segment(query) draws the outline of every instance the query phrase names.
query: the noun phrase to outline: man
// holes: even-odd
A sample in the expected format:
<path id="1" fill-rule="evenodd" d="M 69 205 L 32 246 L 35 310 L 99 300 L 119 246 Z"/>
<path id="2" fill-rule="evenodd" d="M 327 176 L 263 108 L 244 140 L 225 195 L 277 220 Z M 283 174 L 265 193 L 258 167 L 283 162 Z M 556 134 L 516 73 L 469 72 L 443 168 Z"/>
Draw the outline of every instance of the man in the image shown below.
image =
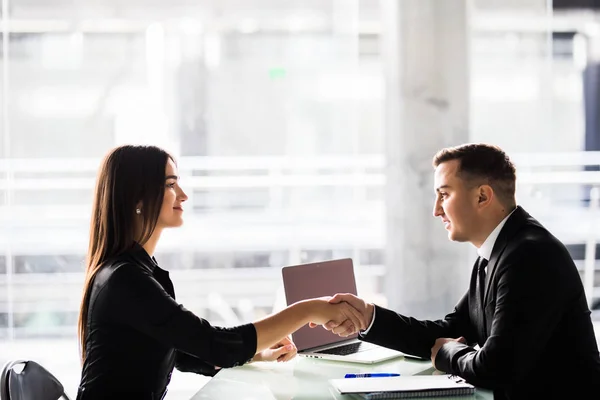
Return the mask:
<path id="1" fill-rule="evenodd" d="M 438 321 L 421 321 L 363 301 L 351 294 L 337 294 L 331 302 L 347 301 L 362 313 L 367 330 L 360 332 L 363 340 L 422 357 L 430 357 L 437 370 L 457 375 L 477 386 L 494 390 L 495 399 L 540 398 L 557 398 L 560 394 L 592 393 L 589 398 L 600 398 L 600 358 L 583 287 L 579 274 L 565 246 L 515 202 L 516 169 L 505 153 L 497 147 L 483 144 L 467 144 L 441 150 L 434 157 L 436 199 L 433 214 L 442 219 L 451 241 L 471 242 L 476 248 L 479 256 L 473 269 L 469 289 L 450 314 Z M 348 334 L 347 326 L 327 324 L 326 328 L 341 335 Z"/>

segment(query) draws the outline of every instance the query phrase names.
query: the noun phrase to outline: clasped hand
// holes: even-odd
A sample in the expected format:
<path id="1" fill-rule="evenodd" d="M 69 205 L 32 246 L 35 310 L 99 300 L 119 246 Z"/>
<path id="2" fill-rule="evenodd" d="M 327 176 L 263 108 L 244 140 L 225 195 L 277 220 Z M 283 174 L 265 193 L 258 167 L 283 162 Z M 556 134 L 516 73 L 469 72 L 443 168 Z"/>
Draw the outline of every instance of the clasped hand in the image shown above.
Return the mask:
<path id="1" fill-rule="evenodd" d="M 329 331 L 342 337 L 346 337 L 356 333 L 360 330 L 365 330 L 370 324 L 372 319 L 374 306 L 351 294 L 346 293 L 344 294 L 337 294 L 332 297 L 325 297 L 320 299 L 323 303 L 317 314 L 309 324 L 311 328 L 321 325 Z"/>
<path id="2" fill-rule="evenodd" d="M 452 342 L 456 342 L 465 344 L 466 342 L 465 338 L 462 336 L 458 338 L 437 338 L 434 344 L 431 349 L 431 358 L 433 366 L 436 367 L 435 361 L 439 351 L 442 346 L 447 343 Z"/>
<path id="3" fill-rule="evenodd" d="M 255 354 L 252 361 L 270 361 L 285 362 L 290 360 L 295 357 L 297 353 L 297 349 L 295 345 L 289 336 L 287 336 L 269 348 Z"/>

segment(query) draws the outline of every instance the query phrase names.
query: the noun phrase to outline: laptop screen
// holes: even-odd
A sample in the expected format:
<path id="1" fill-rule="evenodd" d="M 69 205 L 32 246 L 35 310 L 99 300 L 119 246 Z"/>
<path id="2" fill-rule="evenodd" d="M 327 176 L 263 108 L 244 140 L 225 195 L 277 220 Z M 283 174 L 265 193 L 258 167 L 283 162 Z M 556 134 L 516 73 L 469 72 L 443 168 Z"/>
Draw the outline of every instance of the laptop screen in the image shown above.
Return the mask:
<path id="1" fill-rule="evenodd" d="M 317 297 L 332 296 L 338 293 L 348 293 L 357 294 L 356 284 L 352 259 L 347 258 L 286 267 L 282 268 L 283 282 L 287 305 L 303 300 Z M 346 340 L 357 337 L 357 333 L 347 337 L 341 337 L 326 330 L 320 326 L 311 329 L 307 324 L 292 334 L 292 338 L 299 351 Z"/>

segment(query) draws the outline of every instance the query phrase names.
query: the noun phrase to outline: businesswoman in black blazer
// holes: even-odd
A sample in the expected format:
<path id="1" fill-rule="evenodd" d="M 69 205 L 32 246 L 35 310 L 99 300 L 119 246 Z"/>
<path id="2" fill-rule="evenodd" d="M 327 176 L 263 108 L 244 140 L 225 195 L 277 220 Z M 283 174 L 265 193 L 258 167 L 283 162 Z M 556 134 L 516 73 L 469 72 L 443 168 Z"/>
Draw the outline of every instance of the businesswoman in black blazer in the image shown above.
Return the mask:
<path id="1" fill-rule="evenodd" d="M 313 299 L 296 303 L 277 313 L 251 323 L 229 328 L 216 327 L 195 315 L 176 302 L 174 288 L 168 272 L 159 267 L 153 255 L 163 229 L 183 225 L 183 205 L 187 198 L 180 186 L 175 160 L 164 150 L 151 146 L 121 146 L 112 150 L 105 158 L 98 174 L 91 220 L 83 298 L 80 310 L 78 329 L 83 367 L 77 400 L 119 398 L 155 400 L 164 398 L 173 368 L 213 376 L 219 368 L 236 366 L 252 360 L 275 360 L 286 361 L 295 355 L 296 349 L 287 336 L 309 322 L 323 324 L 330 321 L 343 322 L 349 334 L 365 328 L 357 311 L 347 304 L 329 304 L 326 299 Z"/>

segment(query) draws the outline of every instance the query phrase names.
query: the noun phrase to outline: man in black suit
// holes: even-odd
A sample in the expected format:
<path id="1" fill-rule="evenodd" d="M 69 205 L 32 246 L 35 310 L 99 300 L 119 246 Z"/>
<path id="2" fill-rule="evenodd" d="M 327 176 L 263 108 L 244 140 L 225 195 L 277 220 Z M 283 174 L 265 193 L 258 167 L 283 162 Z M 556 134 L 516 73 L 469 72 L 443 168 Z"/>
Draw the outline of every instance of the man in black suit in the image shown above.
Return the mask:
<path id="1" fill-rule="evenodd" d="M 471 242 L 476 248 L 479 256 L 473 268 L 469 289 L 450 314 L 437 321 L 418 320 L 366 302 L 350 294 L 337 294 L 331 302 L 346 301 L 363 313 L 366 330 L 359 335 L 363 340 L 425 358 L 430 358 L 437 369 L 458 376 L 479 387 L 493 389 L 495 399 L 540 398 L 573 398 L 580 393 L 591 393 L 588 398 L 600 398 L 600 357 L 583 286 L 576 267 L 565 246 L 522 208 L 516 205 L 515 196 L 516 175 L 514 165 L 503 151 L 495 146 L 480 144 L 468 144 L 441 150 L 434 157 L 436 199 L 433 214 L 442 219 L 451 241 Z M 343 336 L 350 332 L 348 327 L 327 324 L 326 328 Z"/>

